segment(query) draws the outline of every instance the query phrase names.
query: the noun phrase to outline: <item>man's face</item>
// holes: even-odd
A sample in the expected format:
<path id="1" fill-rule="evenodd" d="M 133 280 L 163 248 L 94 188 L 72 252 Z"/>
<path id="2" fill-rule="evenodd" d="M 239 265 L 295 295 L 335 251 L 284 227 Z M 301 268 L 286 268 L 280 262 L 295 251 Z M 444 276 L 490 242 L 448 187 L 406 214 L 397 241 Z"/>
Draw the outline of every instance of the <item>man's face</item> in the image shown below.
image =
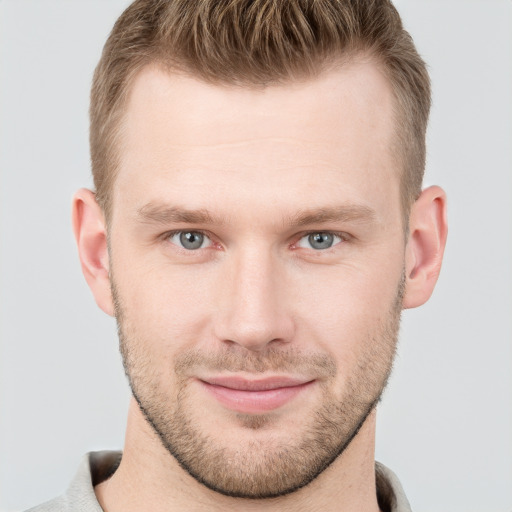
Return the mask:
<path id="1" fill-rule="evenodd" d="M 249 497 L 267 497 L 287 493 L 309 483 L 341 453 L 372 410 L 385 384 L 393 359 L 403 294 L 404 234 L 399 196 L 399 172 L 391 150 L 394 130 L 392 92 L 375 65 L 355 62 L 312 81 L 258 89 L 210 85 L 147 67 L 135 81 L 123 126 L 120 171 L 115 183 L 110 234 L 110 269 L 125 365 L 137 403 L 165 446 L 189 473 L 209 487 L 225 494 Z"/>

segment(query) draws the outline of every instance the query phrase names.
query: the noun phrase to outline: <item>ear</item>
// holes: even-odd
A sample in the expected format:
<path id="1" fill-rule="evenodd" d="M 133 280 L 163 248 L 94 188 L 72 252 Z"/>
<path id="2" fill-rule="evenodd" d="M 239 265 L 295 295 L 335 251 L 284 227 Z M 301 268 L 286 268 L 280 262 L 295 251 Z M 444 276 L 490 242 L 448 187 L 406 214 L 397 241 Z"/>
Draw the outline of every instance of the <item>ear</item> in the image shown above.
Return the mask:
<path id="1" fill-rule="evenodd" d="M 72 219 L 73 229 L 78 248 L 79 256 L 83 273 L 99 307 L 106 313 L 113 316 L 114 312 L 109 275 L 109 259 L 107 241 L 107 232 L 103 213 L 96 200 L 94 193 L 86 189 L 80 189 L 73 198 L 72 211 Z"/>
<path id="2" fill-rule="evenodd" d="M 422 305 L 430 298 L 439 275 L 447 236 L 446 199 L 446 193 L 439 187 L 433 186 L 424 190 L 412 207 L 409 222 L 409 237 L 406 249 L 406 284 L 403 308 L 412 308 Z"/>

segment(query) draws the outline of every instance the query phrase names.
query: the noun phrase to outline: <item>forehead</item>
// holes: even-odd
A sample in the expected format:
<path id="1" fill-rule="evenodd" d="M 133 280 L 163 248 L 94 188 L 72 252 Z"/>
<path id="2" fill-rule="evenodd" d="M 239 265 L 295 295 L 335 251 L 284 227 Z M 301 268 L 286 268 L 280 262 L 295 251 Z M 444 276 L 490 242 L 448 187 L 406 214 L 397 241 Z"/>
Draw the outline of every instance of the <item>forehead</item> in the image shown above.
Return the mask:
<path id="1" fill-rule="evenodd" d="M 394 126 L 393 115 L 393 96 L 387 80 L 376 65 L 368 60 L 354 60 L 311 80 L 257 88 L 209 84 L 192 77 L 168 73 L 154 66 L 146 67 L 134 80 L 123 122 L 120 152 L 120 170 L 114 190 L 114 204 L 118 195 L 136 202 L 144 193 L 161 195 L 178 186 L 207 188 L 213 184 L 227 195 L 231 186 L 253 191 L 265 183 L 266 202 L 281 197 L 283 192 L 301 184 L 317 189 L 323 185 L 330 189 L 335 184 L 342 184 L 353 193 L 375 195 L 381 185 L 391 181 L 398 190 L 398 174 L 391 150 Z"/>
<path id="2" fill-rule="evenodd" d="M 290 135 L 307 135 L 311 141 L 320 137 L 324 142 L 326 133 L 318 128 L 338 128 L 341 132 L 331 134 L 330 140 L 339 141 L 339 137 L 346 136 L 345 129 L 351 129 L 358 120 L 371 119 L 374 126 L 381 126 L 385 131 L 392 121 L 393 98 L 388 81 L 376 63 L 369 58 L 354 58 L 337 67 L 313 79 L 261 87 L 251 87 L 205 83 L 199 79 L 178 73 L 168 73 L 155 65 L 146 66 L 134 79 L 124 121 L 128 130 L 149 122 L 164 129 L 167 137 L 177 144 L 200 137 L 203 142 L 211 144 L 240 140 L 248 136 L 282 134 L 283 127 L 291 131 Z M 140 140 L 142 129 L 133 134 Z"/>

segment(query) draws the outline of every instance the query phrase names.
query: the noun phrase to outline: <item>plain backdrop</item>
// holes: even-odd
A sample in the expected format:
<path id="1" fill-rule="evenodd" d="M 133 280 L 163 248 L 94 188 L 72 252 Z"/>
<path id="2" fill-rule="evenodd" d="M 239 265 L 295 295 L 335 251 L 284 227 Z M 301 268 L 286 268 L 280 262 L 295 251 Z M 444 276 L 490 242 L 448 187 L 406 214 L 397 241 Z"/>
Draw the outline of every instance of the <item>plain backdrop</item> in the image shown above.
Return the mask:
<path id="1" fill-rule="evenodd" d="M 512 2 L 508 0 L 403 0 L 395 2 L 429 67 L 433 83 L 434 102 L 428 137 L 428 165 L 425 184 L 441 184 L 448 192 L 450 233 L 443 270 L 434 296 L 423 308 L 405 312 L 396 369 L 379 410 L 376 457 L 398 473 L 415 512 L 512 512 Z M 92 73 L 109 30 L 127 2 L 123 0 L 0 0 L 0 263 L 0 510 L 21 510 L 63 492 L 72 477 L 83 453 L 93 449 L 121 449 L 129 393 L 118 353 L 114 322 L 97 308 L 81 274 L 68 218 L 74 189 L 91 184 L 88 151 L 88 93 Z"/>

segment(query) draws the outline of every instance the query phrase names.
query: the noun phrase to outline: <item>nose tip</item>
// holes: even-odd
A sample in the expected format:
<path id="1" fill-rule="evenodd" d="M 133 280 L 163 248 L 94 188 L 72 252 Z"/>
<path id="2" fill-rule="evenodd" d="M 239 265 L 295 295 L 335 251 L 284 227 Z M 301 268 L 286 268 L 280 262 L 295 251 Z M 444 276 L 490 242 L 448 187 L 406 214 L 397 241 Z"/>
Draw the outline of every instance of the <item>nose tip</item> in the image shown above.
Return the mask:
<path id="1" fill-rule="evenodd" d="M 284 334 L 284 329 L 279 329 L 277 325 L 270 325 L 267 319 L 262 318 L 259 325 L 255 325 L 246 321 L 232 317 L 231 321 L 232 327 L 229 335 L 222 337 L 223 341 L 230 344 L 235 344 L 253 352 L 261 352 L 267 349 L 268 345 L 275 345 L 289 341 Z"/>

